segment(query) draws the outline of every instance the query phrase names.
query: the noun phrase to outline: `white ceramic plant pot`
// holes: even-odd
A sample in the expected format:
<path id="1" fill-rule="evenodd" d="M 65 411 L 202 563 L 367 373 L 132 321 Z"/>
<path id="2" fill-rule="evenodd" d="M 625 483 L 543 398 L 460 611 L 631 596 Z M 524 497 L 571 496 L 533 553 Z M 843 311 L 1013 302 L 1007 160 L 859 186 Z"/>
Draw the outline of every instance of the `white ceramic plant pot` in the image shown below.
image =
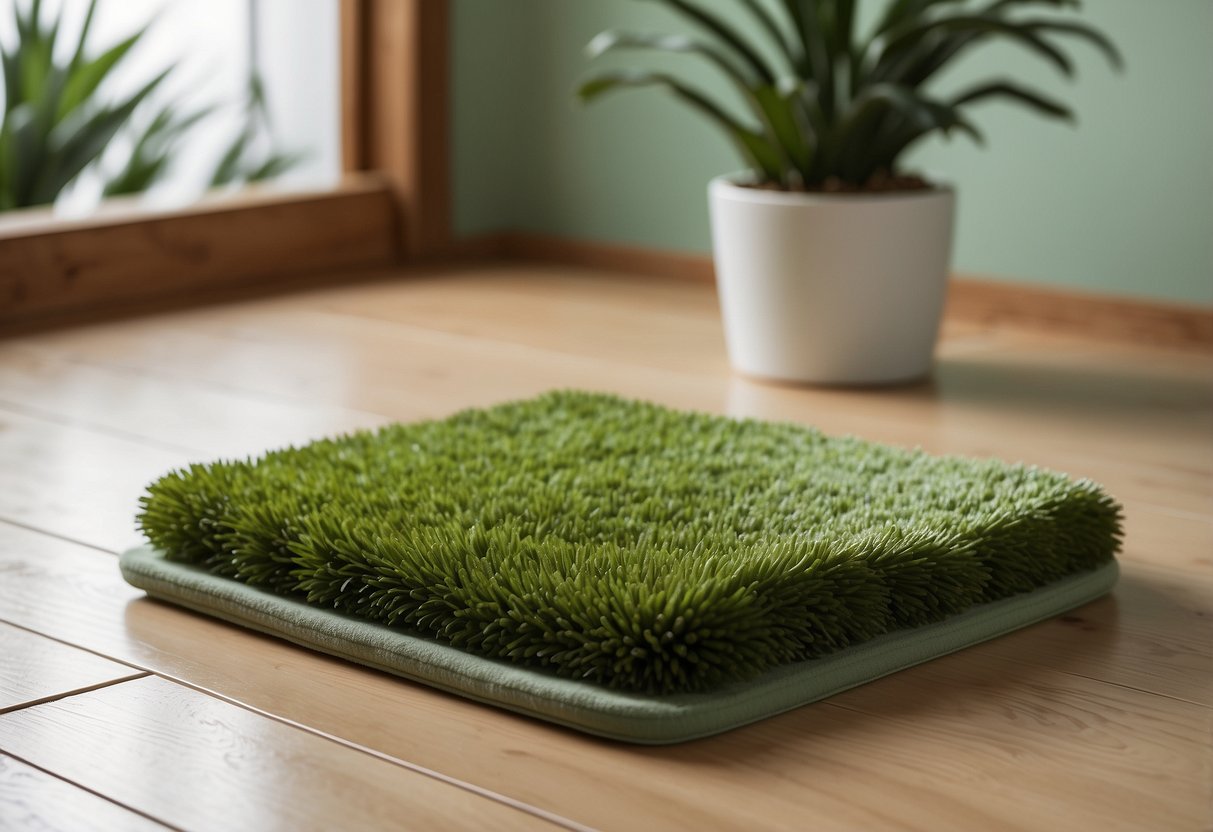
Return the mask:
<path id="1" fill-rule="evenodd" d="M 830 195 L 782 192 L 738 186 L 732 176 L 712 180 L 709 192 L 716 273 L 729 355 L 735 368 L 748 375 L 779 380 L 825 384 L 880 384 L 914 379 L 930 372 L 946 293 L 953 235 L 955 197 L 951 188 L 873 195 Z"/>

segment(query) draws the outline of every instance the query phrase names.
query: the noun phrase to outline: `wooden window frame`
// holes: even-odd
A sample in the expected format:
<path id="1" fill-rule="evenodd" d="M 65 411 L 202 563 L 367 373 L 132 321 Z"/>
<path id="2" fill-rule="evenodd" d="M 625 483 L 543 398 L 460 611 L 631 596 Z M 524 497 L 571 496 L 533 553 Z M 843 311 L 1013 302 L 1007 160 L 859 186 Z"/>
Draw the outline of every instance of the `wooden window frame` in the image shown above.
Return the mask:
<path id="1" fill-rule="evenodd" d="M 105 203 L 96 215 L 82 221 L 57 220 L 46 208 L 0 214 L 0 335 L 222 297 L 336 279 L 354 269 L 385 267 L 441 256 L 450 248 L 448 85 L 449 11 L 447 0 L 340 0 L 341 98 L 343 178 L 332 190 L 302 192 L 255 186 L 233 194 L 212 194 L 185 208 L 168 212 L 144 208 L 129 199 Z"/>
<path id="2" fill-rule="evenodd" d="M 375 172 L 384 177 L 394 194 L 399 212 L 398 222 L 404 252 L 410 259 L 439 257 L 450 252 L 451 240 L 449 66 L 450 44 L 450 12 L 448 0 L 341 0 L 342 112 L 342 146 L 346 172 Z"/>

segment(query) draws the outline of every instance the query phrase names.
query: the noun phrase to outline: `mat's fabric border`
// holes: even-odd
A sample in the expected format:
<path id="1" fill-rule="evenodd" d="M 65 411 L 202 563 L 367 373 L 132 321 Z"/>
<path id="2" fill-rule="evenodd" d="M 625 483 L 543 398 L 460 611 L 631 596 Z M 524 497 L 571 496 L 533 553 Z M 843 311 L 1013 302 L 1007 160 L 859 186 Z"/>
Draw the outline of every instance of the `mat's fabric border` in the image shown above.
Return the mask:
<path id="1" fill-rule="evenodd" d="M 708 693 L 650 696 L 621 692 L 482 657 L 371 622 L 350 617 L 276 595 L 166 559 L 148 545 L 125 552 L 120 561 L 125 580 L 156 598 L 475 700 L 612 739 L 654 745 L 677 743 L 713 735 L 772 716 L 923 662 L 1066 612 L 1106 594 L 1116 583 L 1119 569 L 1114 561 L 1098 569 L 1071 576 L 1038 590 L 977 607 L 943 622 L 914 629 L 893 632 L 829 656 L 779 668 L 747 682 L 734 684 Z"/>

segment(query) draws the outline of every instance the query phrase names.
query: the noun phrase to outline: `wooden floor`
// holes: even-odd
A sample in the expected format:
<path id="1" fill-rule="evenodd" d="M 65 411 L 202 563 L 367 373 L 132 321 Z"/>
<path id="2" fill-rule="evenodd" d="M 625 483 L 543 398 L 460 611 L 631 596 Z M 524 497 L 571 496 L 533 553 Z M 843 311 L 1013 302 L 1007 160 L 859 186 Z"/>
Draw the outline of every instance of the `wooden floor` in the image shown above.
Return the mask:
<path id="1" fill-rule="evenodd" d="M 712 291 L 705 285 L 514 265 L 433 273 L 0 341 L 0 827 L 245 829 L 444 828 L 1083 830 L 1201 830 L 1213 826 L 1213 369 L 1209 355 L 949 323 L 933 382 L 887 391 L 806 390 L 751 382 L 728 373 Z M 1027 461 L 1099 480 L 1128 510 L 1122 581 L 1113 595 L 1071 614 L 727 735 L 676 747 L 647 750 L 595 739 L 472 703 L 151 601 L 121 581 L 114 554 L 138 541 L 132 520 L 144 484 L 172 467 L 398 420 L 411 420 L 568 386 L 606 390 L 689 408 L 810 423 L 826 430 L 927 449 Z"/>

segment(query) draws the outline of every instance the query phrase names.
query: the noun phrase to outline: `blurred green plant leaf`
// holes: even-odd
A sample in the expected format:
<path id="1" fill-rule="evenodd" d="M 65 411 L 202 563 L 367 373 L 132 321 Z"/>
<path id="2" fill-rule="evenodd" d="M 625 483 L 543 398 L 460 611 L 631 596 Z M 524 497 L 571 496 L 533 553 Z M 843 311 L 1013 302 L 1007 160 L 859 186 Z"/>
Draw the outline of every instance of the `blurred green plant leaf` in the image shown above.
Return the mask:
<path id="1" fill-rule="evenodd" d="M 263 78 L 254 70 L 248 80 L 244 110 L 245 124 L 219 159 L 210 181 L 212 188 L 263 181 L 277 177 L 293 168 L 307 157 L 304 153 L 279 149 L 273 136 Z"/>
<path id="2" fill-rule="evenodd" d="M 701 36 L 605 32 L 589 44 L 590 58 L 625 49 L 692 55 L 711 63 L 740 93 L 750 113 L 743 115 L 671 74 L 615 71 L 591 77 L 577 90 L 582 101 L 591 101 L 614 89 L 659 86 L 704 115 L 735 144 L 761 183 L 786 188 L 820 189 L 828 183 L 854 189 L 899 176 L 899 160 L 912 144 L 930 135 L 961 132 L 980 142 L 981 134 L 966 113 L 968 107 L 987 101 L 1010 101 L 1046 118 L 1073 120 L 1070 108 L 1036 91 L 1009 80 L 987 80 L 953 96 L 932 95 L 927 88 L 941 70 L 975 47 L 999 40 L 1017 45 L 1069 76 L 1075 66 L 1062 41 L 1082 40 L 1101 52 L 1115 69 L 1123 66 L 1122 54 L 1104 34 L 1073 17 L 1079 0 L 887 0 L 869 31 L 860 32 L 857 0 L 723 0 L 716 6 L 737 8 L 732 17 L 695 0 L 647 0 L 663 6 L 695 28 Z M 1023 17 L 1035 10 L 1046 15 Z M 745 19 L 752 27 L 734 25 Z"/>
<path id="3" fill-rule="evenodd" d="M 148 25 L 99 52 L 91 51 L 88 41 L 99 0 L 90 0 L 79 31 L 67 49 L 58 48 L 63 12 L 44 21 L 41 0 L 12 5 L 16 42 L 10 46 L 0 45 L 0 62 L 5 100 L 0 119 L 0 211 L 52 203 L 88 169 L 101 169 L 101 158 L 120 136 L 129 139 L 130 149 L 112 174 L 101 171 L 105 196 L 140 193 L 165 177 L 183 143 L 197 125 L 217 111 L 207 106 L 186 114 L 164 104 L 148 119 L 135 115 L 153 104 L 148 103 L 176 68 L 174 64 L 139 85 L 134 93 L 118 98 L 103 95 L 110 80 L 147 35 Z M 213 178 L 216 185 L 260 180 L 277 176 L 299 163 L 303 154 L 282 151 L 263 138 L 271 134 L 265 90 L 259 74 L 250 74 L 246 99 L 241 104 L 246 122 L 219 162 Z"/>

